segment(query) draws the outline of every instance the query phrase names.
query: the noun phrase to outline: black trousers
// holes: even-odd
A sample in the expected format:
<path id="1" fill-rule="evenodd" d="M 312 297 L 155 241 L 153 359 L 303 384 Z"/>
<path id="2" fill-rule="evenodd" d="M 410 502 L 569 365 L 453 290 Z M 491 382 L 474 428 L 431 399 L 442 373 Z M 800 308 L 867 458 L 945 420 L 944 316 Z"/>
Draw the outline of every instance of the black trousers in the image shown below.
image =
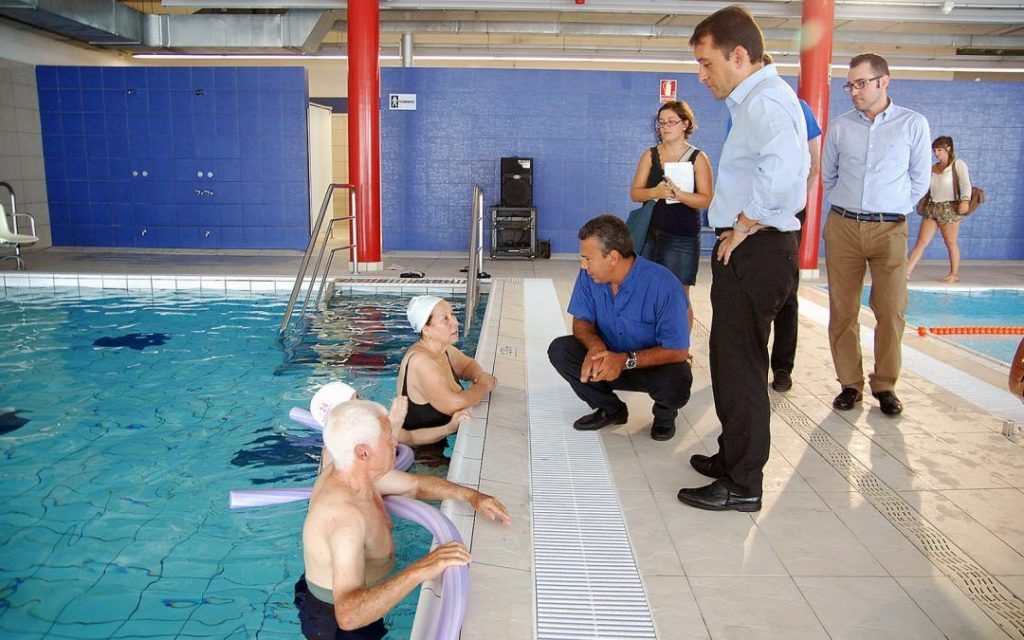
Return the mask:
<path id="1" fill-rule="evenodd" d="M 733 488 L 756 496 L 762 492 L 763 468 L 768 459 L 770 447 L 770 409 L 767 390 L 768 344 L 771 323 L 793 289 L 798 273 L 798 242 L 794 234 L 765 229 L 747 238 L 732 254 L 728 266 L 717 259 L 718 242 L 713 253 L 711 299 L 713 315 L 710 339 L 710 368 L 716 413 L 722 425 L 717 456 L 726 472 L 725 482 Z"/>
<path id="2" fill-rule="evenodd" d="M 792 289 L 777 314 L 773 324 L 774 336 L 771 354 L 770 370 L 773 372 L 781 370 L 791 374 L 794 368 L 797 344 L 799 312 L 797 292 L 799 288 L 799 269 L 796 280 Z M 802 227 L 805 219 L 805 208 L 796 215 Z M 799 245 L 801 234 L 799 230 L 793 233 Z"/>
<path id="3" fill-rule="evenodd" d="M 580 381 L 580 374 L 586 353 L 585 346 L 572 335 L 556 338 L 548 348 L 549 360 L 559 374 L 569 383 L 576 395 L 592 408 L 614 413 L 622 407 L 623 403 L 615 394 L 615 390 L 642 391 L 648 393 L 654 401 L 653 412 L 655 419 L 674 420 L 680 408 L 689 401 L 692 378 L 689 364 L 685 362 L 640 369 L 624 370 L 617 380 L 585 383 Z"/>

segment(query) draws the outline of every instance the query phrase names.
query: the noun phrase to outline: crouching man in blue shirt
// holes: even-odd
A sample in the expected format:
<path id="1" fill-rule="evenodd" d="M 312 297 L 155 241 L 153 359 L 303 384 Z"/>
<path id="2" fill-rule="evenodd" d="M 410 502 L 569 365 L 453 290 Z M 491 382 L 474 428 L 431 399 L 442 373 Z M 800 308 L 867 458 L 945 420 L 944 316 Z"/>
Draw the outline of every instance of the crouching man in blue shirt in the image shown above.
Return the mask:
<path id="1" fill-rule="evenodd" d="M 623 220 L 611 215 L 602 215 L 587 222 L 579 231 L 581 267 L 568 308 L 573 318 L 572 335 L 558 338 L 551 343 L 548 353 L 551 363 L 579 397 L 596 410 L 574 422 L 574 429 L 587 431 L 628 422 L 628 407 L 614 394 L 615 390 L 644 391 L 654 400 L 651 438 L 661 441 L 672 439 L 676 431 L 675 422 L 678 411 L 689 400 L 692 377 L 688 362 L 689 352 L 688 302 L 681 283 L 669 270 L 634 253 L 629 231 Z"/>

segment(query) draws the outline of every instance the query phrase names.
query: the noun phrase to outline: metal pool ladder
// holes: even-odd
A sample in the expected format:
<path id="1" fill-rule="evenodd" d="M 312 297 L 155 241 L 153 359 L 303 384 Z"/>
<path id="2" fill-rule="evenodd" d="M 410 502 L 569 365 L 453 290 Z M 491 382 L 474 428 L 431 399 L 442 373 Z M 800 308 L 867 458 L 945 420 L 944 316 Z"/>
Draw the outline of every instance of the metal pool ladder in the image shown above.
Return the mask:
<path id="1" fill-rule="evenodd" d="M 465 308 L 464 336 L 468 336 L 471 330 L 474 313 L 479 301 L 479 280 L 483 257 L 483 189 L 479 186 L 474 186 L 471 213 L 469 259 L 467 270 L 466 299 Z"/>
<path id="2" fill-rule="evenodd" d="M 308 244 L 301 262 L 279 330 L 279 341 L 284 338 L 290 327 L 299 294 L 306 279 L 313 253 L 316 251 L 317 255 L 302 304 L 298 314 L 298 321 L 306 316 L 314 286 L 318 289 L 312 308 L 318 309 L 322 298 L 323 292 L 335 253 L 348 248 L 352 275 L 358 273 L 357 254 L 356 189 L 353 184 L 341 183 L 333 183 L 328 186 Z M 321 238 L 321 229 L 335 189 L 347 189 L 349 194 L 349 215 L 344 217 L 331 217 Z M 320 270 L 326 248 L 335 224 L 344 221 L 349 223 L 349 244 L 331 249 L 324 270 Z"/>

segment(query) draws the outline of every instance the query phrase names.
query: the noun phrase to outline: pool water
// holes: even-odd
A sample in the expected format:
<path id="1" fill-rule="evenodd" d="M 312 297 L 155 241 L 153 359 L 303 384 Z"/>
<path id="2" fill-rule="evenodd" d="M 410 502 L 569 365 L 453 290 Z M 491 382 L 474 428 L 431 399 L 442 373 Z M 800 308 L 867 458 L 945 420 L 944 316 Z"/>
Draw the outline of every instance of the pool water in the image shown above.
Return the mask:
<path id="1" fill-rule="evenodd" d="M 906 320 L 908 328 L 915 329 L 920 326 L 929 327 L 952 327 L 1019 326 L 1024 325 L 1024 289 L 987 289 L 973 290 L 935 289 L 910 289 Z M 943 338 L 1007 364 L 1009 364 L 1021 339 L 1020 335 L 944 335 Z M 862 304 L 868 305 L 869 288 L 866 287 Z"/>
<path id="2" fill-rule="evenodd" d="M 320 437 L 286 419 L 291 406 L 307 407 L 310 396 L 321 384 L 338 378 L 354 385 L 367 397 L 386 404 L 393 397 L 398 360 L 413 339 L 405 320 L 406 297 L 351 297 L 331 311 L 335 325 L 318 327 L 283 351 L 275 336 L 287 300 L 277 295 L 214 296 L 188 292 L 137 295 L 8 289 L 0 300 L 0 500 L 0 636 L 26 638 L 194 637 L 199 638 L 301 638 L 292 587 L 302 571 L 301 534 L 305 502 L 233 513 L 226 506 L 230 489 L 312 485 L 317 470 Z M 413 524 L 395 521 L 399 567 L 427 553 L 431 536 Z M 411 629 L 418 589 L 387 617 L 391 638 L 407 638 Z M 444 468 L 415 470 L 444 475 Z"/>

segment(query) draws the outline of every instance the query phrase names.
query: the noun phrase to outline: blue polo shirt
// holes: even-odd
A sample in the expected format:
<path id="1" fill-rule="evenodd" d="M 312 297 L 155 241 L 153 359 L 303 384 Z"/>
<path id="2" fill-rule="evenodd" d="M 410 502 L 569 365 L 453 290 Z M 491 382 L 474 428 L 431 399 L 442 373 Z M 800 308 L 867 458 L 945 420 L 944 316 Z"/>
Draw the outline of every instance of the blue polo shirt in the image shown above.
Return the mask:
<path id="1" fill-rule="evenodd" d="M 660 346 L 675 350 L 689 348 L 688 303 L 683 286 L 673 273 L 663 266 L 638 256 L 616 294 L 612 295 L 611 284 L 596 284 L 584 269 L 580 270 L 567 311 L 575 318 L 595 324 L 602 339 L 612 352 L 622 353 Z"/>

